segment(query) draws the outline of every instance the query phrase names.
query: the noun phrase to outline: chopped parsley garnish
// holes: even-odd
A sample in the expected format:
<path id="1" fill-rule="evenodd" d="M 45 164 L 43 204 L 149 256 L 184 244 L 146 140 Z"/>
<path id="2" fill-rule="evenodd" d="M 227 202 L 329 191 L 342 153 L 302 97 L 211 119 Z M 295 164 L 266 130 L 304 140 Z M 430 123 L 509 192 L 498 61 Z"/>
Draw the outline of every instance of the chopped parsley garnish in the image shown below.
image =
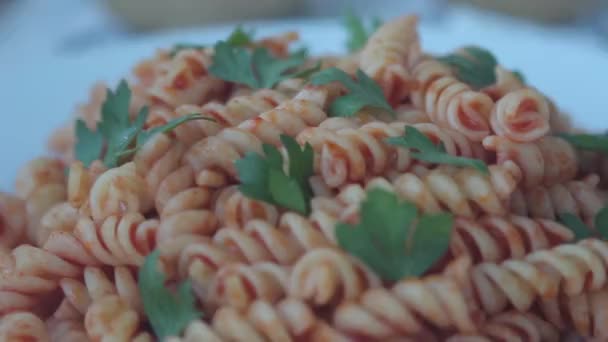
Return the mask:
<path id="1" fill-rule="evenodd" d="M 146 257 L 144 264 L 140 268 L 138 274 L 138 284 L 145 313 L 155 334 L 161 342 L 168 336 L 179 335 L 191 321 L 202 317 L 204 315 L 196 308 L 196 299 L 193 294 L 190 282 L 186 281 L 182 282 L 175 291 L 171 291 L 165 287 L 165 275 L 157 270 L 160 252 L 155 251 Z"/>
<path id="2" fill-rule="evenodd" d="M 358 70 L 356 74 L 357 79 L 355 80 L 343 70 L 333 67 L 319 72 L 315 74 L 310 78 L 313 85 L 322 85 L 334 82 L 340 82 L 349 92 L 349 93 L 336 99 L 330 106 L 329 110 L 331 115 L 347 117 L 355 115 L 364 108 L 371 108 L 385 111 L 394 115 L 395 113 L 393 109 L 387 101 L 381 88 L 377 83 L 362 71 Z"/>
<path id="3" fill-rule="evenodd" d="M 454 218 L 448 213 L 431 214 L 419 215 L 415 206 L 408 202 L 400 202 L 396 194 L 380 189 L 372 189 L 368 193 L 360 208 L 360 222 L 355 225 L 339 223 L 336 228 L 336 237 L 339 244 L 342 248 L 361 260 L 379 275 L 383 279 L 389 281 L 397 281 L 405 277 L 422 275 L 440 259 L 448 250 Z"/>
<path id="4" fill-rule="evenodd" d="M 93 160 L 102 159 L 104 164 L 108 167 L 115 167 L 126 161 L 131 156 L 151 137 L 156 134 L 168 132 L 185 122 L 193 120 L 213 120 L 197 114 L 193 114 L 174 119 L 164 125 L 147 130 L 143 129 L 148 116 L 148 107 L 142 107 L 134 121 L 131 122 L 129 115 L 129 106 L 131 99 L 131 90 L 123 79 L 115 91 L 108 89 L 106 99 L 102 105 L 101 112 L 101 117 L 96 130 L 90 130 L 82 120 L 77 120 L 75 126 L 76 138 L 75 157 L 88 167 Z"/>
<path id="5" fill-rule="evenodd" d="M 446 164 L 464 167 L 471 167 L 476 169 L 485 174 L 490 174 L 487 165 L 482 161 L 477 159 L 455 156 L 448 154 L 442 144 L 434 144 L 428 137 L 412 126 L 406 126 L 404 135 L 399 137 L 393 137 L 386 139 L 389 144 L 401 146 L 408 149 L 412 149 L 417 152 L 410 153 L 412 157 L 419 160 L 437 164 Z"/>
<path id="6" fill-rule="evenodd" d="M 346 45 L 349 52 L 354 52 L 363 48 L 369 38 L 382 24 L 382 20 L 378 18 L 374 18 L 371 23 L 371 26 L 368 30 L 362 18 L 354 14 L 354 13 L 351 9 L 345 13 L 343 22 L 348 34 L 348 39 Z"/>
<path id="7" fill-rule="evenodd" d="M 283 157 L 277 148 L 267 144 L 263 144 L 264 156 L 252 152 L 247 154 L 242 158 L 236 161 L 236 166 L 241 183 L 239 189 L 246 196 L 305 214 L 309 212 L 309 203 L 313 193 L 308 180 L 313 174 L 313 148 L 308 144 L 302 149 L 294 139 L 286 135 L 281 135 L 281 141 L 286 149 L 289 160 L 288 173 L 283 170 Z"/>

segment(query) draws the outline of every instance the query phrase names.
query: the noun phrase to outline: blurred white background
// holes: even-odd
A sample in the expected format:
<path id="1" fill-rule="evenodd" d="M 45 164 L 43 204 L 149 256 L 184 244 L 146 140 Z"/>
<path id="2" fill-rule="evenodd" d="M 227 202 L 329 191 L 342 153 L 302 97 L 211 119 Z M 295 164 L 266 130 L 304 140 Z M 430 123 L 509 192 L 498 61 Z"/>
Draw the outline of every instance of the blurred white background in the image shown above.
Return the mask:
<path id="1" fill-rule="evenodd" d="M 2 102 L 0 136 L 0 189 L 10 189 L 17 169 L 29 159 L 44 152 L 48 134 L 68 118 L 76 103 L 85 101 L 90 87 L 98 79 L 114 82 L 127 75 L 136 61 L 153 53 L 156 47 L 169 46 L 176 42 L 210 43 L 225 36 L 240 19 L 232 17 L 222 22 L 207 23 L 205 27 L 178 28 L 174 26 L 163 29 L 157 25 L 155 30 L 142 30 L 142 26 L 129 25 L 129 15 L 115 15 L 103 1 L 75 0 L 0 0 L 0 66 Z M 492 50 L 506 66 L 523 70 L 529 82 L 556 99 L 558 104 L 575 115 L 575 123 L 593 129 L 605 129 L 608 104 L 604 82 L 608 74 L 608 40 L 597 33 L 588 17 L 557 26 L 543 24 L 476 9 L 465 5 L 448 6 L 448 0 L 399 0 L 368 1 L 360 0 L 350 1 L 296 0 L 292 9 L 280 14 L 281 19 L 261 18 L 248 22 L 247 26 L 256 28 L 260 36 L 293 28 L 299 31 L 305 44 L 315 53 L 342 51 L 345 36 L 339 17 L 347 5 L 367 17 L 378 16 L 386 18 L 411 11 L 422 13 L 421 32 L 425 49 L 436 52 L 445 52 L 464 44 L 478 44 Z M 154 13 L 142 11 L 145 20 L 153 17 Z M 144 3 L 169 2 L 165 0 L 140 0 Z M 120 0 L 126 3 L 138 3 L 138 0 Z"/>

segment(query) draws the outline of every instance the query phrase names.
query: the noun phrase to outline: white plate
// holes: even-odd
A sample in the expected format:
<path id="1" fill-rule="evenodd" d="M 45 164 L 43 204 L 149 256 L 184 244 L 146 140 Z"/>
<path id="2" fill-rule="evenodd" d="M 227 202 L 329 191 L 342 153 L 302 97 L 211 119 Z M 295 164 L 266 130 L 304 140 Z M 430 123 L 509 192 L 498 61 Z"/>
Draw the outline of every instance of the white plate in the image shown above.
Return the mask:
<path id="1" fill-rule="evenodd" d="M 1 111 L 0 140 L 0 189 L 10 190 L 18 168 L 30 159 L 45 152 L 46 139 L 53 129 L 68 119 L 75 103 L 85 101 L 89 87 L 94 81 L 100 79 L 113 82 L 126 75 L 138 59 L 153 54 L 156 47 L 169 46 L 177 42 L 191 42 L 210 43 L 227 35 L 232 27 L 225 26 L 211 29 L 175 32 L 107 45 L 78 56 L 60 58 L 49 54 L 23 56 L 18 65 L 0 65 L 0 92 L 3 98 Z M 492 50 L 504 65 L 521 70 L 529 82 L 553 97 L 564 109 L 573 114 L 578 125 L 597 130 L 606 128 L 608 97 L 605 80 L 608 75 L 608 54 L 593 38 L 566 30 L 554 31 L 520 23 L 514 26 L 512 22 L 460 13 L 437 25 L 423 23 L 420 29 L 425 49 L 435 52 L 446 52 L 464 44 L 478 44 Z M 299 30 L 303 41 L 313 53 L 341 52 L 345 38 L 344 31 L 337 21 L 318 20 L 265 23 L 252 23 L 260 36 L 287 30 Z"/>

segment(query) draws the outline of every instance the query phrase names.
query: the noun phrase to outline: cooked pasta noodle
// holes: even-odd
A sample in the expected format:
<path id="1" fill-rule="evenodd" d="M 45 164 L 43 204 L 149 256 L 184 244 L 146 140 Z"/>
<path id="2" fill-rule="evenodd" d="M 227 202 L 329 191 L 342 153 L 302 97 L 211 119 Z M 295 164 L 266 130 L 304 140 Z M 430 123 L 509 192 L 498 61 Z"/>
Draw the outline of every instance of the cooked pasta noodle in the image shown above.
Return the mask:
<path id="1" fill-rule="evenodd" d="M 7 248 L 12 248 L 24 239 L 26 232 L 26 224 L 27 226 L 25 205 L 24 201 L 10 194 L 6 193 L 0 192 L 0 228 L 0 246 Z"/>
<path id="2" fill-rule="evenodd" d="M 481 328 L 480 333 L 469 335 L 454 335 L 446 339 L 446 342 L 480 342 L 503 341 L 520 341 L 539 342 L 560 341 L 560 334 L 557 328 L 532 313 L 521 313 L 516 311 L 512 311 L 497 315 L 484 324 Z"/>
<path id="3" fill-rule="evenodd" d="M 255 40 L 247 30 L 239 29 L 221 45 L 176 45 L 172 50 L 161 49 L 135 66 L 131 78 L 114 91 L 101 82 L 92 87 L 86 103 L 77 106 L 70 123 L 54 132 L 48 144 L 53 156 L 34 158 L 19 171 L 13 193 L 0 192 L 0 341 L 63 342 L 97 341 L 320 342 L 414 342 L 557 341 L 569 335 L 593 341 L 608 340 L 608 244 L 605 240 L 608 163 L 601 147 L 564 134 L 585 133 L 572 126 L 568 115 L 552 99 L 482 49 L 463 47 L 447 55 L 429 54 L 419 36 L 416 14 L 391 19 L 370 32 L 363 24 L 357 33 L 359 51 L 343 55 L 308 56 L 304 51 L 292 53 L 289 45 L 299 38 L 295 31 Z"/>
<path id="4" fill-rule="evenodd" d="M 466 84 L 456 79 L 449 68 L 433 58 L 425 56 L 416 59 L 409 67 L 414 77 L 419 83 L 419 88 L 412 95 L 412 101 L 415 106 L 426 111 L 433 122 L 443 127 L 455 129 L 474 141 L 480 141 L 490 134 L 490 115 L 494 105 L 493 100 L 486 94 L 473 90 Z"/>
<path id="5" fill-rule="evenodd" d="M 562 139 L 556 137 L 548 136 L 544 137 L 533 143 L 519 143 L 512 141 L 505 137 L 492 136 L 484 139 L 483 144 L 485 148 L 496 153 L 497 163 L 500 164 L 510 161 L 515 163 L 520 167 L 523 177 L 522 183 L 525 187 L 529 187 L 541 185 L 551 185 L 561 183 L 572 179 L 576 176 L 578 168 L 577 158 L 573 147 Z"/>
<path id="6" fill-rule="evenodd" d="M 135 278 L 129 269 L 121 266 L 113 269 L 113 277 L 109 277 L 100 267 L 86 267 L 83 272 L 83 281 L 67 278 L 60 280 L 59 285 L 65 297 L 63 305 L 73 307 L 82 317 L 86 313 L 91 304 L 105 296 L 110 295 L 118 295 L 128 306 L 139 314 L 143 314 L 143 309 L 139 292 Z"/>
<path id="7" fill-rule="evenodd" d="M 604 339 L 608 338 L 608 330 L 604 322 L 606 314 L 606 307 L 608 299 L 608 288 L 603 288 L 599 290 L 571 296 L 563 296 L 555 298 L 540 299 L 538 305 L 544 317 L 555 326 L 561 330 L 573 330 L 585 337 L 594 337 L 598 339 Z"/>
<path id="8" fill-rule="evenodd" d="M 559 214 L 566 213 L 574 214 L 580 217 L 590 225 L 593 225 L 593 220 L 598 211 L 602 208 L 602 200 L 598 187 L 599 179 L 596 175 L 592 175 L 580 180 L 573 180 L 547 187 L 541 186 L 524 189 L 517 189 L 511 197 L 512 211 L 520 215 L 526 215 L 538 218 L 555 219 Z"/>
<path id="9" fill-rule="evenodd" d="M 574 240 L 574 235 L 569 229 L 554 221 L 543 219 L 533 219 L 523 216 L 512 215 L 506 218 L 495 216 L 485 216 L 475 220 L 463 218 L 457 218 L 454 224 L 454 232 L 450 245 L 451 253 L 457 257 L 465 254 L 475 262 L 498 262 L 507 259 L 521 258 L 534 251 L 546 249 Z"/>
<path id="10" fill-rule="evenodd" d="M 5 341 L 38 341 L 43 342 L 50 341 L 45 324 L 42 320 L 33 314 L 26 312 L 18 312 L 6 315 L 0 319 L 0 340 Z"/>
<path id="11" fill-rule="evenodd" d="M 321 128 L 311 128 L 302 132 L 298 137 L 300 143 L 309 142 L 319 154 L 318 165 L 319 172 L 326 184 L 332 187 L 338 187 L 350 182 L 359 182 L 371 176 L 385 173 L 389 171 L 403 172 L 411 168 L 415 163 L 410 156 L 408 150 L 389 145 L 384 141 L 388 138 L 402 135 L 405 126 L 398 123 L 389 124 L 377 122 L 371 122 L 356 129 L 346 128 L 334 131 Z M 458 132 L 440 128 L 433 124 L 426 123 L 411 125 L 432 139 L 442 143 L 448 153 L 468 157 L 477 156 L 478 152 L 467 139 Z"/>
<path id="12" fill-rule="evenodd" d="M 347 300 L 355 298 L 368 288 L 380 286 L 380 281 L 375 274 L 359 262 L 336 250 L 327 248 L 312 250 L 303 255 L 293 267 L 289 279 L 289 295 L 298 298 L 305 300 L 315 306 L 327 305 L 332 302 Z"/>
<path id="13" fill-rule="evenodd" d="M 416 87 L 416 83 L 406 68 L 405 64 L 408 57 L 410 46 L 417 43 L 418 39 L 418 35 L 416 27 L 418 20 L 417 16 L 410 15 L 392 21 L 384 25 L 375 32 L 369 39 L 366 45 L 361 52 L 360 61 L 360 66 L 363 71 L 380 83 L 383 87 L 385 95 L 391 104 L 398 103 L 408 95 L 411 88 Z"/>
<path id="14" fill-rule="evenodd" d="M 606 274 L 608 250 L 608 245 L 603 241 L 592 239 L 583 241 L 575 245 L 569 244 L 560 245 L 549 250 L 538 251 L 531 253 L 522 259 L 510 259 L 501 263 L 484 263 L 474 266 L 467 281 L 478 299 L 481 308 L 490 313 L 499 313 L 507 307 L 512 305 L 515 309 L 522 311 L 528 310 L 538 298 L 554 298 L 562 294 L 570 296 L 578 295 L 582 293 L 602 289 L 606 281 Z"/>
<path id="15" fill-rule="evenodd" d="M 400 281 L 390 289 L 384 288 L 377 288 L 368 290 L 361 294 L 358 299 L 340 304 L 335 311 L 333 320 L 337 329 L 349 335 L 358 336 L 373 340 L 385 340 L 398 336 L 414 336 L 425 333 L 427 325 L 446 329 L 453 328 L 463 332 L 475 332 L 481 318 L 479 311 L 470 305 L 470 301 L 460 289 L 458 283 L 449 276 L 434 275 L 420 279 L 408 279 Z"/>
<path id="16" fill-rule="evenodd" d="M 141 342 L 148 341 L 152 341 L 152 336 L 146 332 L 140 332 L 140 319 L 135 311 L 129 307 L 127 303 L 117 295 L 108 295 L 92 302 L 88 309 L 84 318 L 85 329 L 88 335 L 92 340 L 107 341 L 128 341 L 128 340 Z"/>

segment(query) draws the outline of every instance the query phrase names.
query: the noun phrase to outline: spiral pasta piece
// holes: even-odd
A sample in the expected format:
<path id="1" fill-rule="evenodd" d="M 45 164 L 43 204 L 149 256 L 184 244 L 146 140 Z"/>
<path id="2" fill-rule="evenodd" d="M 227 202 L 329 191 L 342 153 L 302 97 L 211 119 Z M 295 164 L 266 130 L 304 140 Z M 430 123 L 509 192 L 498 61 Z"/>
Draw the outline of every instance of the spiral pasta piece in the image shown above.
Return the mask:
<path id="1" fill-rule="evenodd" d="M 500 99 L 496 104 L 491 114 L 490 119 L 491 126 L 495 134 L 506 137 L 514 141 L 521 142 L 532 142 L 544 136 L 548 133 L 550 128 L 549 121 L 550 116 L 549 107 L 545 98 L 535 90 L 527 88 L 511 92 Z"/>
<path id="2" fill-rule="evenodd" d="M 598 188 L 599 179 L 596 175 L 592 175 L 580 180 L 575 180 L 549 186 L 540 186 L 523 189 L 518 189 L 514 192 L 511 200 L 513 211 L 519 215 L 525 215 L 537 218 L 542 218 L 554 220 L 562 213 L 570 213 L 576 215 L 593 227 L 595 215 L 603 208 L 603 201 Z"/>
<path id="3" fill-rule="evenodd" d="M 284 95 L 277 91 L 269 89 L 261 89 L 247 95 L 243 95 L 231 98 L 224 104 L 217 102 L 210 102 L 200 106 L 187 104 L 181 105 L 174 110 L 161 109 L 151 113 L 151 117 L 148 121 L 148 125 L 153 126 L 158 126 L 163 125 L 172 120 L 190 114 L 198 114 L 204 117 L 213 119 L 215 121 L 201 120 L 191 121 L 178 126 L 174 131 L 175 137 L 185 145 L 189 146 L 201 139 L 216 134 L 221 129 L 225 127 L 233 127 L 246 120 L 277 107 L 281 103 L 289 99 Z"/>
<path id="4" fill-rule="evenodd" d="M 323 86 L 308 86 L 301 90 L 294 98 L 284 102 L 278 106 L 255 117 L 245 121 L 236 127 L 252 133 L 264 143 L 275 145 L 280 145 L 280 134 L 286 134 L 292 136 L 296 136 L 304 129 L 311 126 L 317 126 L 327 119 L 327 115 L 324 110 L 338 93 L 338 88 L 334 85 L 327 85 Z"/>
<path id="5" fill-rule="evenodd" d="M 228 307 L 220 308 L 213 317 L 212 326 L 218 336 L 224 341 L 245 342 L 282 342 L 309 341 L 316 342 L 327 341 L 346 342 L 351 340 L 322 321 L 317 319 L 311 308 L 299 300 L 288 298 L 274 305 L 265 301 L 256 301 L 244 312 L 240 312 L 234 308 Z"/>
<path id="6" fill-rule="evenodd" d="M 146 91 L 146 96 L 152 104 L 164 106 L 173 109 L 183 104 L 201 104 L 217 97 L 225 92 L 226 84 L 223 80 L 218 79 L 208 73 L 208 67 L 213 63 L 209 51 L 188 49 L 180 51 L 162 68 L 162 72 L 156 76 Z"/>
<path id="7" fill-rule="evenodd" d="M 250 221 L 256 219 L 263 220 L 271 224 L 275 224 L 278 221 L 279 211 L 277 207 L 271 204 L 249 198 L 239 191 L 237 186 L 230 186 L 220 190 L 214 202 L 214 213 L 220 220 L 221 226 L 238 228 L 243 227 Z"/>
<path id="8" fill-rule="evenodd" d="M 66 202 L 61 202 L 50 208 L 40 220 L 40 225 L 35 234 L 35 242 L 37 246 L 43 246 L 53 232 L 73 232 L 79 217 L 78 210 L 70 204 Z"/>
<path id="9" fill-rule="evenodd" d="M 605 323 L 606 319 L 606 313 L 608 302 L 608 288 L 605 287 L 599 290 L 588 292 L 572 296 L 562 296 L 555 298 L 540 299 L 538 305 L 544 318 L 563 331 L 568 330 L 572 330 L 584 337 L 596 340 L 604 340 L 608 338 L 608 329 Z"/>
<path id="10" fill-rule="evenodd" d="M 410 150 L 387 144 L 385 140 L 389 137 L 402 136 L 405 124 L 389 124 L 377 122 L 371 122 L 356 129 L 348 128 L 333 131 L 321 128 L 311 128 L 301 133 L 298 137 L 299 143 L 310 143 L 320 156 L 316 166 L 326 184 L 332 188 L 339 187 L 349 182 L 357 182 L 374 175 L 378 175 L 389 171 L 402 172 L 411 168 L 415 163 L 410 156 Z M 448 154 L 470 157 L 479 156 L 479 151 L 472 146 L 474 145 L 458 132 L 440 128 L 433 124 L 425 123 L 411 125 L 431 139 L 443 143 Z"/>
<path id="11" fill-rule="evenodd" d="M 333 246 L 333 228 L 327 231 L 321 231 L 318 219 L 324 214 L 314 210 L 310 220 L 294 213 L 285 213 L 277 226 L 263 220 L 251 220 L 245 225 L 244 229 L 222 228 L 214 235 L 214 243 L 223 246 L 233 254 L 239 255 L 242 259 L 251 262 L 271 261 L 283 265 L 292 265 L 304 252 L 316 248 Z"/>
<path id="12" fill-rule="evenodd" d="M 84 325 L 81 321 L 81 319 L 59 319 L 51 318 L 46 322 L 50 339 L 50 342 L 75 342 L 88 341 L 88 337 L 85 330 Z"/>
<path id="13" fill-rule="evenodd" d="M 15 182 L 15 192 L 17 196 L 25 201 L 25 205 L 27 228 L 26 235 L 29 241 L 36 241 L 36 232 L 40 226 L 40 220 L 47 210 L 56 204 L 65 201 L 66 197 L 64 167 L 63 163 L 57 159 L 45 158 L 38 158 L 31 161 L 18 172 L 18 176 Z"/>
<path id="14" fill-rule="evenodd" d="M 66 278 L 60 280 L 59 284 L 64 296 L 62 306 L 69 306 L 74 309 L 78 313 L 80 317 L 84 316 L 92 303 L 108 295 L 115 295 L 122 299 L 128 306 L 139 314 L 143 314 L 143 306 L 135 277 L 129 269 L 123 266 L 114 268 L 111 277 L 106 274 L 100 267 L 86 267 L 83 272 L 83 280 L 81 281 L 76 279 Z"/>
<path id="15" fill-rule="evenodd" d="M 441 126 L 459 131 L 472 141 L 480 141 L 490 134 L 490 115 L 494 105 L 493 100 L 485 93 L 473 90 L 466 84 L 456 79 L 449 68 L 445 65 L 429 56 L 422 56 L 410 64 L 410 69 L 414 77 L 419 83 L 418 89 L 412 92 L 411 100 L 416 107 L 425 111 L 433 122 Z"/>
<path id="16" fill-rule="evenodd" d="M 395 284 L 391 289 L 383 288 L 375 288 L 367 290 L 354 300 L 344 302 L 337 307 L 333 314 L 333 324 L 336 329 L 350 336 L 355 336 L 369 340 L 386 340 L 397 337 L 415 337 L 428 333 L 428 327 L 434 327 L 442 329 L 453 329 L 466 333 L 474 332 L 480 324 L 483 318 L 482 313 L 472 305 L 470 299 L 466 297 L 458 282 L 450 276 L 440 275 L 433 275 L 421 279 L 413 278 L 403 280 Z"/>
<path id="17" fill-rule="evenodd" d="M 327 116 L 323 109 L 335 94 L 336 90 L 331 86 L 322 86 L 318 87 L 308 86 L 292 99 L 284 102 L 279 106 L 256 117 L 243 122 L 235 128 L 225 128 L 215 136 L 206 138 L 193 145 L 188 151 L 184 157 L 185 162 L 192 167 L 196 175 L 197 185 L 217 187 L 224 185 L 230 178 L 236 178 L 236 169 L 233 162 L 248 152 L 262 153 L 262 143 L 280 145 L 280 134 L 286 134 L 294 136 L 309 126 L 318 126 Z"/>
<path id="18" fill-rule="evenodd" d="M 152 202 L 145 181 L 136 171 L 136 167 L 134 163 L 130 162 L 119 167 L 108 170 L 98 177 L 94 183 L 90 191 L 89 200 L 90 214 L 94 221 L 99 222 L 110 216 L 136 212 L 145 212 L 152 207 Z"/>
<path id="19" fill-rule="evenodd" d="M 473 218 L 477 215 L 477 211 L 494 215 L 505 215 L 508 211 L 508 200 L 515 189 L 520 177 L 520 172 L 516 165 L 510 164 L 499 165 L 489 165 L 489 175 L 485 175 L 477 170 L 469 168 L 459 168 L 441 167 L 430 171 L 425 175 L 419 177 L 411 173 L 407 173 L 397 177 L 392 183 L 392 187 L 398 196 L 415 204 L 424 212 L 439 212 L 444 208 L 449 210 L 458 216 Z"/>
<path id="20" fill-rule="evenodd" d="M 576 154 L 572 146 L 564 140 L 558 137 L 548 136 L 542 138 L 534 142 L 522 143 L 515 142 L 510 140 L 505 137 L 495 136 L 491 136 L 483 140 L 483 146 L 488 150 L 496 153 L 496 158 L 497 164 L 502 164 L 508 161 L 513 162 L 519 166 L 523 174 L 522 184 L 526 187 L 530 187 L 542 185 L 548 186 L 565 182 L 572 179 L 576 176 L 578 169 L 578 163 Z"/>
<path id="21" fill-rule="evenodd" d="M 17 197 L 0 191 L 0 246 L 8 248 L 12 248 L 24 240 L 26 234 L 27 218 L 25 206 L 25 202 Z"/>
<path id="22" fill-rule="evenodd" d="M 233 253 L 229 250 L 212 242 L 209 238 L 193 235 L 182 235 L 159 245 L 162 258 L 170 265 L 177 264 L 177 276 L 184 278 L 187 277 L 192 280 L 193 289 L 195 293 L 200 299 L 204 301 L 208 298 L 207 294 L 209 285 L 219 269 L 227 265 L 244 261 L 241 257 Z M 171 269 L 167 269 L 168 272 L 171 277 Z"/>
<path id="23" fill-rule="evenodd" d="M 37 342 L 50 342 L 50 340 L 45 323 L 39 318 L 33 314 L 28 312 L 16 312 L 3 316 L 0 320 L 0 340 L 10 342 L 28 341 Z"/>
<path id="24" fill-rule="evenodd" d="M 389 103 L 395 105 L 401 102 L 415 85 L 412 78 L 405 65 L 407 60 L 411 45 L 417 43 L 419 39 L 416 27 L 418 22 L 418 16 L 410 15 L 395 19 L 384 24 L 374 33 L 370 36 L 365 46 L 360 53 L 360 60 L 359 64 L 361 69 L 380 84 Z"/>
<path id="25" fill-rule="evenodd" d="M 94 301 L 89 307 L 85 315 L 84 322 L 85 328 L 88 335 L 93 341 L 136 341 L 140 342 L 153 340 L 152 336 L 146 332 L 141 332 L 139 315 L 122 299 L 116 295 L 108 295 Z"/>
<path id="26" fill-rule="evenodd" d="M 188 324 L 182 337 L 178 337 L 174 336 L 165 339 L 165 342 L 197 342 L 201 341 L 210 342 L 224 342 L 213 329 L 212 327 L 208 325 L 205 321 L 200 320 L 196 320 Z"/>
<path id="27" fill-rule="evenodd" d="M 67 183 L 67 191 L 68 203 L 73 207 L 88 214 L 89 208 L 88 200 L 92 186 L 99 176 L 107 170 L 106 166 L 99 160 L 96 160 L 91 163 L 87 170 L 81 162 L 77 161 L 70 164 L 69 173 Z"/>
<path id="28" fill-rule="evenodd" d="M 85 217 L 80 218 L 74 231 L 74 236 L 83 246 L 88 251 L 103 264 L 116 266 L 123 265 L 128 265 L 139 266 L 143 264 L 145 256 L 155 248 L 155 241 L 157 232 L 161 223 L 156 219 L 146 220 L 141 214 L 135 213 L 127 213 L 121 217 L 111 216 L 105 219 L 101 224 L 97 225 L 90 219 Z"/>
<path id="29" fill-rule="evenodd" d="M 294 265 L 289 276 L 288 293 L 290 297 L 302 299 L 314 306 L 323 306 L 336 301 L 354 299 L 367 289 L 379 286 L 380 282 L 379 278 L 364 265 L 357 260 L 338 250 L 327 248 L 318 248 L 306 252 Z"/>
<path id="30" fill-rule="evenodd" d="M 445 342 L 481 342 L 504 341 L 541 342 L 555 342 L 560 340 L 560 332 L 555 326 L 534 314 L 528 312 L 524 313 L 514 311 L 510 311 L 493 317 L 486 322 L 480 329 L 478 333 L 469 335 L 459 334 L 448 337 Z"/>
<path id="31" fill-rule="evenodd" d="M 496 77 L 496 82 L 493 84 L 482 89 L 482 91 L 491 97 L 494 101 L 498 101 L 508 94 L 515 91 L 520 90 L 526 86 L 516 77 L 514 72 L 510 71 L 499 65 L 497 65 L 494 72 Z"/>
<path id="32" fill-rule="evenodd" d="M 532 252 L 547 249 L 561 244 L 570 242 L 574 239 L 574 235 L 569 229 L 554 221 L 543 219 L 533 219 L 523 216 L 510 215 L 506 217 L 492 216 L 484 216 L 474 220 L 466 218 L 455 218 L 452 237 L 450 243 L 451 254 L 456 257 L 467 255 L 474 263 L 481 262 L 498 262 L 508 259 L 519 259 Z"/>
<path id="33" fill-rule="evenodd" d="M 188 210 L 180 213 L 169 216 L 162 219 L 158 228 L 156 235 L 156 240 L 157 244 L 177 238 L 182 235 L 191 236 L 193 235 L 208 236 L 212 235 L 218 229 L 218 221 L 214 214 L 207 210 Z"/>
<path id="34" fill-rule="evenodd" d="M 247 265 L 245 264 L 229 264 L 220 268 L 210 282 L 207 292 L 207 297 L 206 302 L 214 307 L 229 306 L 242 310 L 246 309 L 256 300 L 263 300 L 273 303 L 284 297 L 286 290 L 289 274 L 289 270 L 282 266 L 269 262 L 260 262 Z"/>
<path id="35" fill-rule="evenodd" d="M 14 252 L 12 252 L 8 249 L 0 246 L 0 264 L 2 272 L 0 272 L 0 315 L 12 312 L 27 310 L 31 310 L 38 304 L 43 296 L 52 292 L 57 288 L 57 281 L 37 275 L 20 272 L 17 268 Z"/>
<path id="36" fill-rule="evenodd" d="M 507 306 L 511 306 L 520 311 L 527 311 L 538 298 L 555 298 L 562 294 L 570 296 L 578 295 L 584 292 L 602 289 L 606 282 L 606 270 L 608 263 L 608 243 L 594 239 L 580 241 L 576 245 L 567 244 L 561 245 L 548 250 L 537 251 L 528 255 L 523 259 L 510 259 L 499 264 L 493 263 L 483 263 L 473 267 L 468 280 L 481 308 L 492 315 L 503 311 Z"/>

